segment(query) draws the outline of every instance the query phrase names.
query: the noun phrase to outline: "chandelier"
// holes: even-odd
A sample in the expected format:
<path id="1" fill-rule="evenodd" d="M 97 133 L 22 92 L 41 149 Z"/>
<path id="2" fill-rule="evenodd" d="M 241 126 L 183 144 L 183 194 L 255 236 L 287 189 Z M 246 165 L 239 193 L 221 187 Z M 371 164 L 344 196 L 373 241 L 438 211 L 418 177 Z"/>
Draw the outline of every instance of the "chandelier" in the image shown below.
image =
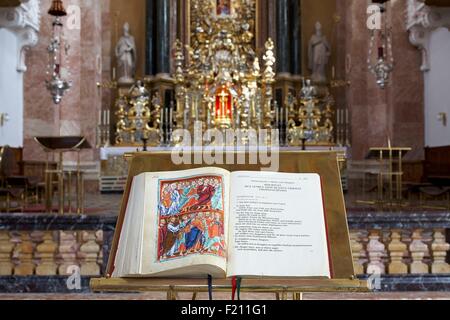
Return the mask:
<path id="1" fill-rule="evenodd" d="M 394 68 L 394 59 L 392 49 L 392 38 L 391 31 L 388 25 L 386 9 L 386 3 L 390 0 L 378 0 L 373 3 L 377 3 L 380 9 L 379 13 L 381 16 L 382 24 L 378 30 L 376 29 L 371 31 L 370 45 L 369 48 L 368 60 L 367 60 L 369 71 L 375 76 L 377 85 L 382 89 L 385 89 L 389 82 L 389 78 Z M 374 50 L 375 46 L 377 50 L 375 55 Z"/>
<path id="2" fill-rule="evenodd" d="M 52 34 L 50 43 L 47 49 L 49 56 L 49 60 L 47 68 L 46 88 L 50 91 L 54 103 L 56 104 L 60 103 L 65 93 L 72 85 L 71 81 L 66 80 L 70 74 L 67 68 L 62 66 L 67 64 L 67 59 L 70 46 L 65 40 L 63 30 L 62 17 L 66 16 L 67 14 L 61 0 L 53 0 L 50 8 L 48 12 L 53 18 L 52 27 Z"/>

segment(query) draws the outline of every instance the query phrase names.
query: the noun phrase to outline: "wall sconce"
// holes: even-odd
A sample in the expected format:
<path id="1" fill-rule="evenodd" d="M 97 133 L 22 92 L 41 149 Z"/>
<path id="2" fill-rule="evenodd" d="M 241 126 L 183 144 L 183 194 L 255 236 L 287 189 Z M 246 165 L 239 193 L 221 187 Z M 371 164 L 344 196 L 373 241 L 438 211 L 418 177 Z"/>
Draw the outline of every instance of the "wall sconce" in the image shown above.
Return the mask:
<path id="1" fill-rule="evenodd" d="M 0 113 L 0 127 L 2 127 L 6 124 L 5 123 L 9 121 L 9 119 L 10 119 L 8 114 L 6 113 Z"/>
<path id="2" fill-rule="evenodd" d="M 7 122 L 9 121 L 9 115 L 6 113 L 0 113 L 0 127 L 3 127 L 6 123 Z"/>
<path id="3" fill-rule="evenodd" d="M 443 112 L 442 112 L 438 114 L 438 121 L 442 123 L 445 128 L 447 125 L 447 113 Z"/>

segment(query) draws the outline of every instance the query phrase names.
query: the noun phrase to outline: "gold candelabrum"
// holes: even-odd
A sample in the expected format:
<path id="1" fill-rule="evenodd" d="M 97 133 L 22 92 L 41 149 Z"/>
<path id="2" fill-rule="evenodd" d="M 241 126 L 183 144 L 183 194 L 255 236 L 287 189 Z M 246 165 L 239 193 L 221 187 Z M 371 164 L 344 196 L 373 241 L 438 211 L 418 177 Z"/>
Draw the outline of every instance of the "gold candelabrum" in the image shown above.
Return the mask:
<path id="1" fill-rule="evenodd" d="M 162 139 L 161 120 L 163 116 L 162 113 L 160 97 L 157 91 L 150 101 L 150 95 L 142 81 L 138 81 L 131 88 L 127 94 L 121 94 L 116 101 L 115 108 L 115 116 L 117 120 L 116 124 L 115 141 L 116 145 L 142 145 L 143 140 L 151 146 L 160 146 Z"/>
<path id="2" fill-rule="evenodd" d="M 334 132 L 335 130 L 333 122 L 335 101 L 331 95 L 327 94 L 321 98 L 317 97 L 316 87 L 312 86 L 309 80 L 304 83 L 299 99 L 290 94 L 286 97 L 285 109 L 288 114 L 286 118 L 288 119 L 287 128 L 287 142 L 289 146 L 322 145 L 334 145 Z"/>

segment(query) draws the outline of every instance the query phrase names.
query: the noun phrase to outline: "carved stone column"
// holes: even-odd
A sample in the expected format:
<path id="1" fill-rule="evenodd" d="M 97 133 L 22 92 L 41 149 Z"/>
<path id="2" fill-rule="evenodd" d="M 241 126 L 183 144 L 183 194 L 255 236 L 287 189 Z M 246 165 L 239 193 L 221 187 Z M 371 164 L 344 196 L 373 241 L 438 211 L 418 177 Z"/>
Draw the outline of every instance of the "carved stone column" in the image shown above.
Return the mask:
<path id="1" fill-rule="evenodd" d="M 59 246 L 58 250 L 59 254 L 58 253 L 61 262 L 58 268 L 58 275 L 65 275 L 69 274 L 70 267 L 79 265 L 76 258 L 76 254 L 78 250 L 77 237 L 76 232 L 68 232 L 60 231 L 59 236 Z"/>
<path id="2" fill-rule="evenodd" d="M 43 276 L 49 276 L 57 274 L 57 266 L 55 260 L 55 253 L 57 249 L 57 245 L 54 240 L 52 231 L 46 231 L 43 236 L 43 243 L 39 244 L 36 248 L 35 254 L 35 258 L 39 259 L 40 261 L 39 265 L 36 268 L 36 275 Z"/>
<path id="3" fill-rule="evenodd" d="M 382 260 L 383 255 L 385 250 L 385 246 L 380 240 L 380 231 L 376 230 L 370 230 L 369 241 L 367 248 L 369 259 L 369 263 L 367 269 L 367 274 L 385 274 L 385 266 Z"/>
<path id="4" fill-rule="evenodd" d="M 432 250 L 433 258 L 432 268 L 431 270 L 433 274 L 446 274 L 450 273 L 450 265 L 446 261 L 447 253 L 450 249 L 450 244 L 446 242 L 445 234 L 445 230 L 438 230 L 440 229 L 434 231 L 434 240 L 431 246 Z"/>
<path id="5" fill-rule="evenodd" d="M 14 243 L 11 242 L 10 236 L 8 231 L 0 231 L 0 276 L 7 276 L 12 275 L 13 270 L 12 257 L 12 251 L 14 247 Z"/>
<path id="6" fill-rule="evenodd" d="M 14 270 L 14 275 L 19 276 L 30 276 L 34 274 L 35 266 L 33 262 L 33 250 L 34 252 L 33 244 L 30 237 L 29 233 L 25 231 L 20 232 L 21 236 L 21 242 L 16 246 L 15 250 L 19 261 L 17 265 Z"/>
<path id="7" fill-rule="evenodd" d="M 155 43 L 156 28 L 155 27 L 155 0 L 147 0 L 146 3 L 146 50 L 145 69 L 146 75 L 151 75 L 155 74 L 155 61 L 154 59 L 156 51 Z"/>
<path id="8" fill-rule="evenodd" d="M 402 262 L 404 254 L 407 249 L 407 245 L 401 241 L 401 230 L 392 230 L 391 241 L 388 247 L 389 252 L 391 261 L 388 267 L 388 274 L 408 274 L 408 268 L 406 264 Z"/>
<path id="9" fill-rule="evenodd" d="M 88 231 L 82 233 L 82 241 L 85 241 L 80 247 L 78 254 L 78 257 L 82 259 L 81 266 L 81 275 L 87 275 L 91 276 L 96 275 L 100 275 L 100 267 L 97 262 L 98 257 L 100 249 L 100 246 L 96 242 L 96 235 L 94 231 Z"/>
<path id="10" fill-rule="evenodd" d="M 291 0 L 290 14 L 291 24 L 290 32 L 291 50 L 291 74 L 296 75 L 302 75 L 302 48 L 301 25 L 301 8 L 299 0 Z"/>
<path id="11" fill-rule="evenodd" d="M 171 48 L 170 39 L 170 0 L 156 0 L 156 24 L 157 28 L 156 39 L 156 59 L 155 61 L 156 65 L 155 74 L 170 74 L 170 46 Z"/>
<path id="12" fill-rule="evenodd" d="M 422 230 L 414 230 L 412 237 L 412 241 L 409 248 L 411 253 L 412 258 L 412 262 L 410 268 L 410 274 L 425 274 L 429 273 L 429 269 L 428 265 L 423 262 L 423 259 L 428 250 L 427 245 L 423 241 L 422 234 Z"/>
<path id="13" fill-rule="evenodd" d="M 364 256 L 364 247 L 362 243 L 361 242 L 361 235 L 360 231 L 356 230 L 351 230 L 350 233 L 350 240 L 352 252 L 353 262 L 356 276 L 357 275 L 365 274 L 364 273 L 364 265 L 363 265 L 361 257 Z"/>
<path id="14" fill-rule="evenodd" d="M 276 26 L 277 30 L 276 32 L 277 36 L 276 43 L 276 53 L 277 61 L 276 65 L 277 73 L 291 73 L 291 61 L 290 57 L 291 49 L 291 44 L 289 35 L 290 33 L 290 19 L 289 6 L 290 0 L 276 0 Z"/>

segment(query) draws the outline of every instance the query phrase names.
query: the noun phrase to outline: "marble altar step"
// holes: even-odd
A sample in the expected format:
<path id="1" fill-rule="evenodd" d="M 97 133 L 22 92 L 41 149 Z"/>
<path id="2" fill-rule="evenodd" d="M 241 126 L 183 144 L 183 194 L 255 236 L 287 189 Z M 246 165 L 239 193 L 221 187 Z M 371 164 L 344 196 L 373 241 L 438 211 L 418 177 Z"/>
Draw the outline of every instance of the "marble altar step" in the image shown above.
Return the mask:
<path id="1" fill-rule="evenodd" d="M 78 289 L 73 287 L 73 282 L 69 280 L 71 286 L 67 284 L 69 277 L 65 276 L 28 276 L 24 277 L 12 276 L 0 276 L 0 293 L 5 294 L 38 293 L 78 294 L 88 294 L 92 293 L 89 286 L 90 277 L 81 275 Z M 384 275 L 379 278 L 379 288 L 374 292 L 450 292 L 450 274 L 446 275 L 433 275 L 427 274 L 425 275 Z M 357 277 L 362 280 L 368 280 L 369 276 L 364 276 Z"/>

